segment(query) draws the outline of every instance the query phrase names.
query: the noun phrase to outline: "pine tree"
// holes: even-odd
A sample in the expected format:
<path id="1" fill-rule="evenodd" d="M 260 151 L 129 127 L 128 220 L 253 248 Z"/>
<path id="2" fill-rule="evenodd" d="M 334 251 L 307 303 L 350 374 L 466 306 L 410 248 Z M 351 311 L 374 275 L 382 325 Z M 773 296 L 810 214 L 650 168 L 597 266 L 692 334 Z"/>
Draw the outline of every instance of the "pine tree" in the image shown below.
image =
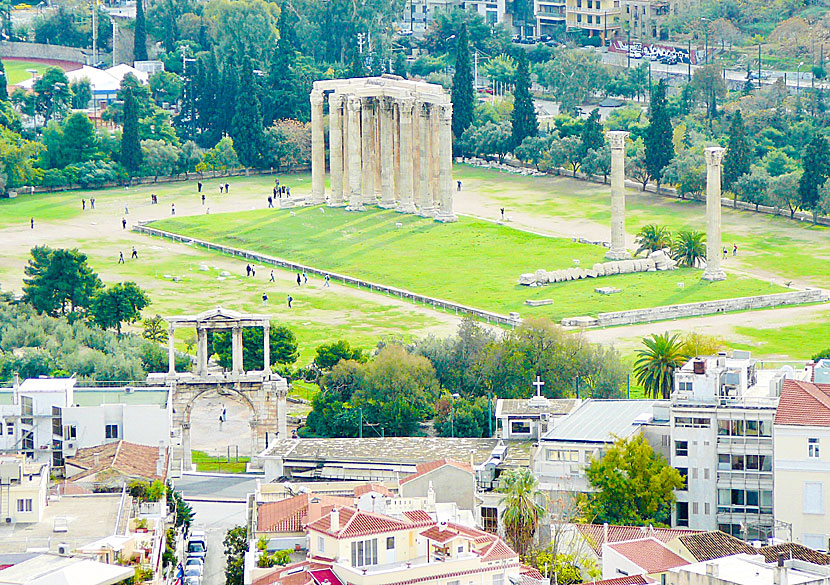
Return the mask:
<path id="1" fill-rule="evenodd" d="M 728 191 L 741 176 L 750 172 L 750 151 L 740 109 L 736 110 L 732 117 L 729 131 L 728 144 L 723 163 L 723 189 Z"/>
<path id="2" fill-rule="evenodd" d="M 538 135 L 538 122 L 530 90 L 530 77 L 528 59 L 524 51 L 520 51 L 516 70 L 514 96 L 514 108 L 511 116 L 512 128 L 512 143 L 513 149 L 521 144 L 525 138 Z"/>
<path id="3" fill-rule="evenodd" d="M 645 133 L 645 164 L 649 177 L 655 181 L 659 190 L 664 171 L 674 157 L 673 131 L 666 103 L 666 86 L 664 80 L 660 80 L 652 91 L 650 101 L 650 121 Z"/>
<path id="4" fill-rule="evenodd" d="M 247 89 L 240 93 L 236 106 L 236 110 L 232 120 L 231 133 L 240 162 L 247 166 L 256 166 L 260 156 L 263 134 L 263 128 L 261 110 L 258 94 L 258 84 L 254 78 L 252 62 L 246 58 L 240 71 L 239 86 Z"/>
<path id="5" fill-rule="evenodd" d="M 144 61 L 148 60 L 147 47 L 146 22 L 143 4 L 143 0 L 137 0 L 136 5 L 136 13 L 134 33 L 134 50 L 133 55 L 135 61 Z"/>
<path id="6" fill-rule="evenodd" d="M 349 73 L 349 77 L 352 78 L 366 77 L 367 73 L 362 54 L 358 52 L 355 52 L 351 61 Z"/>
<path id="7" fill-rule="evenodd" d="M 138 104 L 134 91 L 129 90 L 125 92 L 123 109 L 124 113 L 124 121 L 121 142 L 121 163 L 124 167 L 131 175 L 135 175 L 141 166 L 142 154 L 139 135 L 139 127 Z"/>
<path id="8" fill-rule="evenodd" d="M 283 6 L 279 17 L 278 26 L 280 37 L 275 47 L 264 86 L 262 98 L 262 105 L 264 125 L 269 126 L 275 121 L 283 119 L 308 119 L 309 113 L 304 113 L 303 105 L 308 102 L 304 84 L 298 82 L 298 77 L 295 71 L 297 37 L 295 29 L 296 17 L 293 11 Z"/>
<path id="9" fill-rule="evenodd" d="M 457 40 L 457 50 L 451 97 L 453 108 L 452 128 L 455 138 L 459 139 L 464 132 L 473 123 L 474 107 L 474 92 L 467 33 L 466 24 L 462 24 Z"/>
<path id="10" fill-rule="evenodd" d="M 819 188 L 825 183 L 830 175 L 830 147 L 825 137 L 817 133 L 805 147 L 802 159 L 802 166 L 804 170 L 799 182 L 798 189 L 799 206 L 803 209 L 813 210 L 817 208 L 820 198 Z"/>
<path id="11" fill-rule="evenodd" d="M 7 83 L 9 82 L 6 76 L 5 69 L 3 62 L 0 59 L 0 101 L 8 101 L 9 99 Z"/>

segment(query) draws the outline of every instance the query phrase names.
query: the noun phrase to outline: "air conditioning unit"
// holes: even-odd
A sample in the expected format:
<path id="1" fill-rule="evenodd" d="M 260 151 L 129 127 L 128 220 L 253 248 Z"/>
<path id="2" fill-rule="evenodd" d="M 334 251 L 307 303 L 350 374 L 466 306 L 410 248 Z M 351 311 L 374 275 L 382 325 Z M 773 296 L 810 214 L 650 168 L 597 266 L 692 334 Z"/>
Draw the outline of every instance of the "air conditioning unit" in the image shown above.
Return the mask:
<path id="1" fill-rule="evenodd" d="M 58 551 L 59 556 L 69 556 L 71 553 L 70 549 L 70 545 L 66 543 L 62 543 L 57 546 Z"/>
<path id="2" fill-rule="evenodd" d="M 125 393 L 127 394 L 131 394 L 134 393 L 135 389 L 132 387 L 126 387 L 125 389 Z"/>
<path id="3" fill-rule="evenodd" d="M 7 524 L 11 524 L 13 521 L 14 520 L 10 517 L 6 517 L 5 519 L 5 523 Z"/>

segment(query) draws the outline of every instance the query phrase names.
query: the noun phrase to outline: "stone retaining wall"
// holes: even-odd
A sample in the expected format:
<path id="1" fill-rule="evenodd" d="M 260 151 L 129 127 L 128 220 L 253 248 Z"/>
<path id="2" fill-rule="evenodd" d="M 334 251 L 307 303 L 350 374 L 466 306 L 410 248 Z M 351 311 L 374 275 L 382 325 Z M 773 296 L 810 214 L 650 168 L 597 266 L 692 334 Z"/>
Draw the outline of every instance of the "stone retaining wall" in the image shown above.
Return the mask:
<path id="1" fill-rule="evenodd" d="M 15 42 L 5 41 L 0 44 L 0 56 L 5 57 L 14 57 L 23 59 L 54 60 L 85 64 L 88 62 L 90 50 L 66 46 L 24 42 Z M 103 57 L 107 54 L 100 50 L 99 55 Z"/>
<path id="2" fill-rule="evenodd" d="M 819 302 L 826 302 L 829 298 L 825 291 L 817 289 L 775 294 L 735 298 L 633 310 L 598 314 L 596 318 L 582 316 L 563 319 L 561 323 L 565 326 L 591 327 L 624 325 L 699 316 L 719 313 Z"/>

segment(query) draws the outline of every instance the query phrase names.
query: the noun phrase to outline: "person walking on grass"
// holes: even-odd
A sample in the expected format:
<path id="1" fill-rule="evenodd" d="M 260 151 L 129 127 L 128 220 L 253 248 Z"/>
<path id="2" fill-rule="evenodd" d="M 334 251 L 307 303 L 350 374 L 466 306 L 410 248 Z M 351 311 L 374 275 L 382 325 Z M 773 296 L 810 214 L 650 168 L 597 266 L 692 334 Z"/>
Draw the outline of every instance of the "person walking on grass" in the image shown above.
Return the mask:
<path id="1" fill-rule="evenodd" d="M 197 193 L 201 193 L 202 191 L 202 187 L 203 185 L 201 181 L 197 182 Z"/>
<path id="2" fill-rule="evenodd" d="M 138 259 L 138 255 L 135 246 L 132 247 L 131 259 Z"/>
<path id="3" fill-rule="evenodd" d="M 270 195 L 267 199 L 268 203 L 268 208 L 272 208 L 274 207 L 273 203 L 273 199 Z"/>
<path id="4" fill-rule="evenodd" d="M 171 205 L 171 215 L 175 215 L 175 205 L 173 202 Z"/>
<path id="5" fill-rule="evenodd" d="M 330 287 L 330 278 L 328 274 L 326 274 L 324 280 L 324 287 Z"/>
<path id="6" fill-rule="evenodd" d="M 298 286 L 301 286 L 301 277 L 300 273 L 298 273 L 296 278 Z"/>
<path id="7" fill-rule="evenodd" d="M 229 192 L 229 184 L 227 183 L 225 183 L 225 194 L 228 194 Z"/>
<path id="8" fill-rule="evenodd" d="M 126 230 L 127 223 L 125 218 L 122 218 L 122 229 Z"/>
<path id="9" fill-rule="evenodd" d="M 246 267 L 247 277 L 250 277 L 251 275 L 251 267 L 249 263 Z"/>
<path id="10" fill-rule="evenodd" d="M 292 306 L 293 297 L 289 294 L 287 298 L 287 302 L 289 310 Z"/>
<path id="11" fill-rule="evenodd" d="M 32 231 L 34 228 L 34 220 L 33 216 L 30 220 L 30 224 Z"/>
<path id="12" fill-rule="evenodd" d="M 119 253 L 119 257 L 118 264 L 124 264 L 125 262 L 123 255 L 123 252 L 120 251 Z"/>
<path id="13" fill-rule="evenodd" d="M 268 298 L 266 293 L 263 293 L 262 295 L 262 299 L 263 305 L 267 305 Z"/>
<path id="14" fill-rule="evenodd" d="M 305 270 L 303 270 L 302 274 L 303 280 L 303 284 L 307 284 L 308 279 Z"/>
<path id="15" fill-rule="evenodd" d="M 86 200 L 84 199 L 82 199 L 82 210 L 83 212 L 86 208 Z"/>
<path id="16" fill-rule="evenodd" d="M 737 244 L 733 243 L 733 256 L 734 258 L 737 254 L 738 249 Z"/>
<path id="17" fill-rule="evenodd" d="M 201 197 L 201 201 L 203 206 L 205 205 L 206 197 L 205 199 L 205 194 L 202 194 Z"/>
<path id="18" fill-rule="evenodd" d="M 270 282 L 275 282 L 274 272 L 272 269 L 270 272 Z"/>

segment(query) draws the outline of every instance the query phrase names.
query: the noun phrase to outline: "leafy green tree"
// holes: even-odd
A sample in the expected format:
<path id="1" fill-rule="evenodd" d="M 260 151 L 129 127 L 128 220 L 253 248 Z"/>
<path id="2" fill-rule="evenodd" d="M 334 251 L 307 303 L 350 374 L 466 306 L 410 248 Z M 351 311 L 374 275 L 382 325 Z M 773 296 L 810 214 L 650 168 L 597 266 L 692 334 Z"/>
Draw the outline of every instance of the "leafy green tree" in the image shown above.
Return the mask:
<path id="1" fill-rule="evenodd" d="M 697 69 L 693 75 L 692 81 L 692 85 L 694 92 L 706 105 L 706 114 L 711 126 L 712 121 L 717 115 L 717 110 L 718 100 L 726 96 L 727 90 L 720 67 L 716 65 L 710 64 Z"/>
<path id="2" fill-rule="evenodd" d="M 665 168 L 664 177 L 668 182 L 676 185 L 678 193 L 682 199 L 688 196 L 696 198 L 702 195 L 705 185 L 705 163 L 703 157 L 697 152 L 684 151 L 682 154 L 674 158 L 670 164 Z"/>
<path id="3" fill-rule="evenodd" d="M 480 74 L 489 79 L 501 83 L 515 83 L 517 72 L 517 61 L 507 54 L 502 54 L 491 59 L 480 65 Z M 523 52 L 519 55 L 520 59 Z"/>
<path id="4" fill-rule="evenodd" d="M 64 164 L 70 164 L 88 161 L 96 157 L 98 152 L 96 135 L 94 126 L 86 114 L 78 112 L 67 117 L 63 125 L 63 142 L 62 149 L 64 157 Z"/>
<path id="5" fill-rule="evenodd" d="M 293 331 L 285 325 L 280 325 L 269 330 L 270 365 L 280 364 L 284 365 L 293 364 L 299 358 L 297 339 Z M 261 370 L 263 365 L 264 356 L 263 352 L 264 344 L 263 329 L 259 327 L 251 327 L 242 329 L 243 355 L 243 367 L 246 371 Z M 230 369 L 233 363 L 232 352 L 232 332 L 215 332 L 210 335 L 211 341 L 210 345 L 212 354 L 216 354 L 218 364 L 224 368 Z"/>
<path id="6" fill-rule="evenodd" d="M 588 176 L 603 176 L 603 183 L 607 183 L 607 178 L 611 170 L 611 153 L 610 149 L 606 144 L 597 149 L 589 149 L 584 156 L 582 163 L 582 171 Z"/>
<path id="7" fill-rule="evenodd" d="M 706 257 L 705 232 L 686 230 L 682 230 L 677 233 L 672 246 L 672 258 L 678 262 L 681 266 L 694 267 L 704 263 Z"/>
<path id="8" fill-rule="evenodd" d="M 143 320 L 143 326 L 142 337 L 147 340 L 157 344 L 161 344 L 167 342 L 168 338 L 168 332 L 163 318 L 158 314 L 154 316 Z"/>
<path id="9" fill-rule="evenodd" d="M 639 182 L 644 192 L 650 177 L 646 162 L 646 158 L 645 149 L 642 140 L 638 140 L 631 143 L 626 149 L 626 163 L 625 167 L 626 175 Z"/>
<path id="10" fill-rule="evenodd" d="M 248 550 L 247 532 L 245 526 L 237 526 L 227 531 L 223 542 L 226 561 L 225 575 L 226 577 L 226 585 L 243 585 L 244 579 L 244 560 L 245 554 Z"/>
<path id="11" fill-rule="evenodd" d="M 139 107 L 137 98 L 135 92 L 127 86 L 124 98 L 124 121 L 121 144 L 120 162 L 131 176 L 137 174 L 141 166 L 142 160 L 142 153 L 139 132 Z M 132 77 L 129 73 L 127 77 Z"/>
<path id="12" fill-rule="evenodd" d="M 88 107 L 92 99 L 92 93 L 91 82 L 85 78 L 72 81 L 70 87 L 72 94 L 71 106 L 75 109 L 84 109 Z"/>
<path id="13" fill-rule="evenodd" d="M 179 150 L 179 155 L 177 163 L 177 172 L 186 174 L 195 171 L 202 160 L 203 152 L 194 141 L 188 139 Z"/>
<path id="14" fill-rule="evenodd" d="M 213 171 L 229 169 L 235 168 L 239 166 L 239 162 L 232 138 L 226 135 L 212 148 L 204 153 L 202 160 L 196 167 L 197 170 L 204 170 L 209 169 Z"/>
<path id="15" fill-rule="evenodd" d="M 408 65 L 407 61 L 406 56 L 402 51 L 398 51 L 394 53 L 393 61 L 393 65 L 392 72 L 396 75 L 403 77 L 405 80 L 408 76 Z"/>
<path id="16" fill-rule="evenodd" d="M 757 210 L 761 204 L 767 204 L 769 201 L 767 194 L 770 177 L 762 170 L 753 169 L 752 172 L 743 175 L 733 184 L 732 189 L 736 198 L 747 203 L 754 204 Z"/>
<path id="17" fill-rule="evenodd" d="M 549 89 L 556 100 L 560 102 L 560 111 L 567 112 L 573 111 L 575 107 L 583 103 L 592 95 L 606 86 L 607 72 L 597 55 L 593 51 L 571 50 L 566 49 L 557 52 L 552 60 L 539 66 L 537 73 L 540 83 Z"/>
<path id="18" fill-rule="evenodd" d="M 830 175 L 830 146 L 823 135 L 816 133 L 804 150 L 802 158 L 802 166 L 804 170 L 799 181 L 798 190 L 799 206 L 803 209 L 816 210 L 820 202 L 819 188 L 825 183 Z"/>
<path id="19" fill-rule="evenodd" d="M 42 76 L 36 80 L 32 87 L 34 94 L 34 111 L 44 117 L 44 124 L 54 117 L 63 115 L 71 105 L 72 93 L 69 81 L 62 69 L 55 67 L 48 67 Z"/>
<path id="20" fill-rule="evenodd" d="M 148 176 L 153 176 L 157 180 L 159 176 L 168 176 L 173 174 L 177 167 L 179 160 L 180 152 L 177 147 L 162 140 L 141 140 L 142 162 L 142 173 Z"/>
<path id="21" fill-rule="evenodd" d="M 153 98 L 157 105 L 161 106 L 165 102 L 169 104 L 177 104 L 183 95 L 184 85 L 183 79 L 174 73 L 167 71 L 160 71 L 150 76 L 149 81 L 149 87 Z M 167 2 L 172 0 L 163 0 Z"/>
<path id="22" fill-rule="evenodd" d="M 315 366 L 321 370 L 329 370 L 342 360 L 354 360 L 360 362 L 366 361 L 366 357 L 360 348 L 353 347 L 345 340 L 338 340 L 330 343 L 323 344 L 317 347 L 314 362 Z"/>
<path id="23" fill-rule="evenodd" d="M 524 51 L 520 51 L 516 73 L 514 94 L 514 108 L 511 116 L 512 130 L 512 144 L 513 148 L 517 147 L 528 137 L 536 136 L 538 132 L 538 122 L 530 90 L 530 76 L 528 60 Z"/>
<path id="24" fill-rule="evenodd" d="M 589 150 L 597 150 L 601 148 L 605 145 L 605 139 L 599 117 L 599 109 L 597 108 L 590 113 L 584 124 L 580 135 L 582 155 L 583 159 Z"/>
<path id="25" fill-rule="evenodd" d="M 444 393 L 436 403 L 435 408 L 434 426 L 439 436 L 446 437 L 464 437 L 489 438 L 496 428 L 495 409 L 495 400 L 484 396 L 467 399 L 463 397 L 454 398 L 448 393 Z"/>
<path id="26" fill-rule="evenodd" d="M 544 158 L 546 152 L 550 145 L 550 139 L 546 137 L 532 136 L 524 139 L 514 150 L 514 156 L 523 162 L 533 164 L 539 171 L 540 164 Z"/>
<path id="27" fill-rule="evenodd" d="M 683 364 L 684 360 L 682 353 L 682 343 L 678 334 L 670 336 L 667 332 L 661 335 L 654 334 L 643 339 L 644 348 L 640 348 L 636 352 L 637 358 L 634 365 L 633 372 L 637 381 L 644 389 L 646 395 L 656 399 L 668 399 L 671 395 L 675 370 Z"/>
<path id="28" fill-rule="evenodd" d="M 790 218 L 794 218 L 794 213 L 798 210 L 799 206 L 798 189 L 801 175 L 801 171 L 796 171 L 777 176 L 771 177 L 768 183 L 767 196 L 771 205 L 775 206 L 777 214 L 778 208 L 787 208 L 790 214 Z"/>
<path id="29" fill-rule="evenodd" d="M 595 491 L 588 495 L 588 510 L 594 522 L 615 525 L 646 525 L 669 526 L 671 519 L 672 506 L 675 500 L 674 491 L 684 486 L 685 480 L 677 470 L 669 466 L 663 457 L 654 451 L 643 435 L 638 433 L 629 439 L 617 438 L 613 446 L 599 459 L 592 457 L 585 474 Z"/>
<path id="30" fill-rule="evenodd" d="M 770 177 L 777 177 L 789 173 L 797 171 L 799 167 L 797 161 L 790 157 L 787 153 L 780 149 L 772 149 L 763 156 L 760 162 L 760 166 L 764 168 Z"/>
<path id="31" fill-rule="evenodd" d="M 247 60 L 243 64 L 240 74 L 240 87 L 246 88 L 240 95 L 236 105 L 236 110 L 232 122 L 231 132 L 240 162 L 246 166 L 255 166 L 259 163 L 263 139 L 263 132 L 261 108 L 258 96 L 257 84 L 254 77 L 251 61 Z"/>
<path id="32" fill-rule="evenodd" d="M 46 246 L 35 246 L 31 251 L 31 256 L 24 270 L 25 274 L 23 289 L 25 302 L 29 303 L 40 313 L 45 313 L 53 316 L 58 313 L 65 314 L 68 306 L 70 313 L 90 307 L 93 298 L 102 285 L 99 278 L 88 265 L 86 255 L 77 250 L 53 249 Z"/>
<path id="33" fill-rule="evenodd" d="M 507 538 L 515 552 L 522 556 L 526 554 L 532 542 L 540 521 L 546 510 L 539 502 L 544 496 L 539 489 L 537 480 L 530 469 L 523 468 L 505 471 L 501 477 L 505 487 L 505 494 L 500 503 L 504 508 L 502 520 Z"/>
<path id="34" fill-rule="evenodd" d="M 144 61 L 148 60 L 147 47 L 146 23 L 143 0 L 137 0 L 136 5 L 136 14 L 134 30 L 134 45 L 133 56 L 135 61 Z"/>
<path id="35" fill-rule="evenodd" d="M 474 91 L 468 42 L 467 25 L 463 24 L 456 40 L 456 52 L 455 69 L 451 94 L 453 108 L 452 127 L 455 138 L 460 139 L 473 122 L 474 114 Z"/>
<path id="36" fill-rule="evenodd" d="M 5 67 L 1 59 L 0 62 L 0 101 L 4 102 L 9 100 L 8 87 L 8 80 L 6 75 Z"/>
<path id="37" fill-rule="evenodd" d="M 751 155 L 740 108 L 733 113 L 729 131 L 728 143 L 723 162 L 723 190 L 731 191 L 736 181 L 742 176 L 749 173 L 751 169 Z M 734 198 L 737 200 L 737 193 Z"/>
<path id="38" fill-rule="evenodd" d="M 636 242 L 638 246 L 634 256 L 636 256 L 643 252 L 651 252 L 671 247 L 672 243 L 672 237 L 671 232 L 668 227 L 655 224 L 647 224 L 640 229 L 636 236 Z"/>
<path id="39" fill-rule="evenodd" d="M 123 282 L 99 291 L 92 300 L 90 312 L 95 323 L 104 329 L 115 328 L 119 337 L 121 334 L 121 324 L 125 322 L 132 323 L 140 319 L 140 312 L 150 303 L 150 299 L 142 289 L 134 282 Z"/>
<path id="40" fill-rule="evenodd" d="M 646 168 L 651 179 L 655 181 L 659 191 L 665 168 L 669 165 L 674 156 L 673 131 L 666 101 L 666 83 L 661 79 L 651 93 L 650 111 L 649 109 L 650 121 L 645 133 L 644 141 L 645 149 L 645 160 Z"/>

